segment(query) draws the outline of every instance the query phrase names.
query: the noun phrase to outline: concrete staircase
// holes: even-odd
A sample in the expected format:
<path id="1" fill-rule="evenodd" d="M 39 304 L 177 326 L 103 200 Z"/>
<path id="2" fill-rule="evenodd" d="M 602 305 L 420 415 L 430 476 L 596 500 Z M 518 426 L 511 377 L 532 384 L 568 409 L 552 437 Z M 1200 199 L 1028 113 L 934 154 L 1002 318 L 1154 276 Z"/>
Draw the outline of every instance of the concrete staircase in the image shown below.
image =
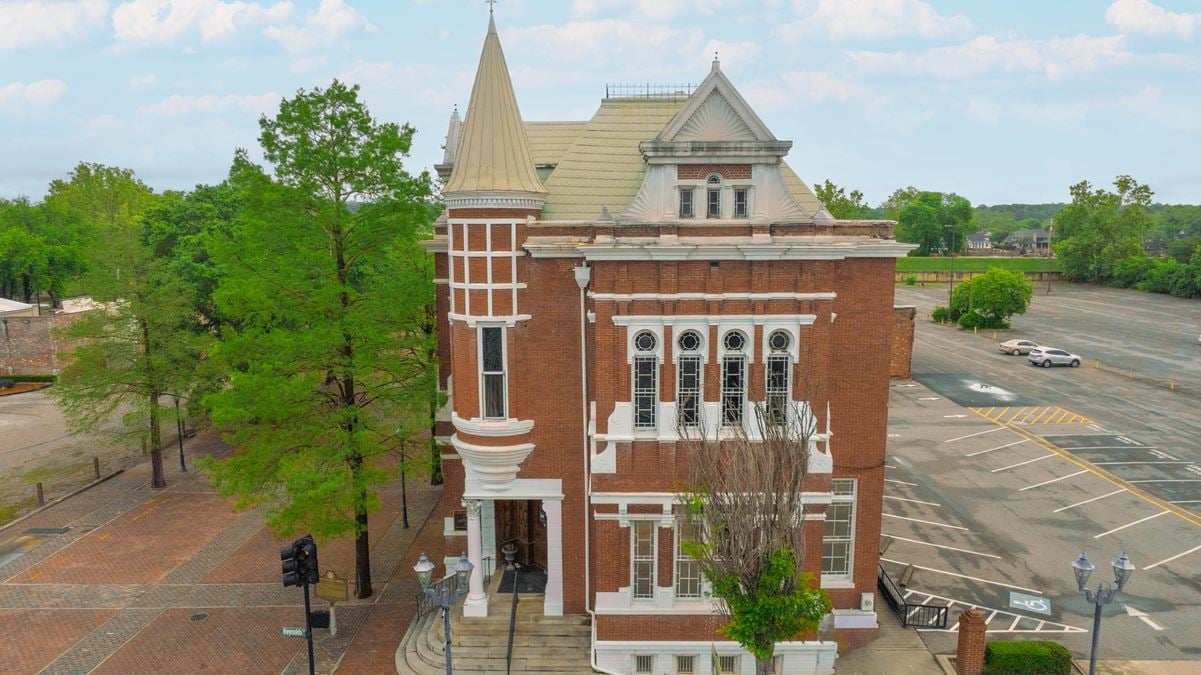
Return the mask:
<path id="1" fill-rule="evenodd" d="M 542 615 L 544 598 L 543 594 L 519 594 L 511 673 L 533 673 L 545 675 L 592 673 L 589 663 L 590 625 L 588 616 L 576 615 L 550 617 Z M 463 619 L 461 604 L 452 610 L 451 619 L 453 668 L 456 673 L 505 673 L 507 643 L 512 595 L 495 593 L 500 574 L 496 576 L 489 593 L 489 617 Z M 396 657 L 397 672 L 407 675 L 439 675 L 445 672 L 443 625 L 440 609 L 414 620 L 398 649 Z"/>

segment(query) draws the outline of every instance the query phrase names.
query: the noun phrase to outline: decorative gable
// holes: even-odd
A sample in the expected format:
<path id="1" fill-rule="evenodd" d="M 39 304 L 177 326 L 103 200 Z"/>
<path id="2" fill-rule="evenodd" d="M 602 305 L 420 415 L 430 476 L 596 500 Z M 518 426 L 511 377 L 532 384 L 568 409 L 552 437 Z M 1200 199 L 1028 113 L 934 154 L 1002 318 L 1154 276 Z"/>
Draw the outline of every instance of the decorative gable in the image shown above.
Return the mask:
<path id="1" fill-rule="evenodd" d="M 754 133 L 719 90 L 714 89 L 686 121 L 671 140 L 676 141 L 753 141 L 757 140 Z"/>
<path id="2" fill-rule="evenodd" d="M 755 113 L 720 69 L 716 60 L 711 73 L 692 94 L 685 105 L 660 134 L 659 140 L 669 142 L 706 141 L 742 141 L 775 142 L 776 138 Z"/>

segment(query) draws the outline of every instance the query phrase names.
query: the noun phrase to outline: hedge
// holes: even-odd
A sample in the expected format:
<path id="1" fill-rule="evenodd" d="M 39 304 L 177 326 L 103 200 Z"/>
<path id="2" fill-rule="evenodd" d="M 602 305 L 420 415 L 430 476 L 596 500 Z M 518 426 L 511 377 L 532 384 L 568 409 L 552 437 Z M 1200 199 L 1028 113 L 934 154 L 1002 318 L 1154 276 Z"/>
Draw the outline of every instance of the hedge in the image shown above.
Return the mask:
<path id="1" fill-rule="evenodd" d="M 984 664 L 984 675 L 1069 675 L 1072 671 L 1072 656 L 1067 648 L 1057 643 L 1043 640 L 990 641 L 986 646 Z"/>
<path id="2" fill-rule="evenodd" d="M 7 380 L 13 382 L 46 382 L 53 383 L 57 381 L 57 375 L 0 375 L 0 379 Z"/>
<path id="3" fill-rule="evenodd" d="M 903 273 L 910 272 L 948 272 L 953 268 L 955 272 L 984 272 L 993 267 L 998 267 L 1017 272 L 1058 271 L 1058 259 L 1013 257 L 955 256 L 953 260 L 949 257 L 904 257 L 896 259 L 896 270 Z"/>

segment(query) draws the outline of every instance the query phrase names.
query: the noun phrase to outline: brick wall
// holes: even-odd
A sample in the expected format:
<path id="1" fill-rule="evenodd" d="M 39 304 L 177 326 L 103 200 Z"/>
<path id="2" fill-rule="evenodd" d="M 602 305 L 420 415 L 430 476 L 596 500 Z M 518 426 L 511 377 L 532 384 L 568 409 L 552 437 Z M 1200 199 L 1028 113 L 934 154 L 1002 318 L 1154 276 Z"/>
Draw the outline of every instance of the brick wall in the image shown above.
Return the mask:
<path id="1" fill-rule="evenodd" d="M 701 180 L 715 173 L 720 175 L 727 180 L 749 180 L 752 176 L 752 169 L 750 164 L 679 164 L 677 168 L 677 178 L 681 180 Z"/>
<path id="2" fill-rule="evenodd" d="M 983 669 L 986 639 L 986 626 L 982 617 L 973 609 L 969 609 L 959 617 L 959 627 L 956 662 L 957 672 L 961 675 L 980 675 Z"/>
<path id="3" fill-rule="evenodd" d="M 85 313 L 73 313 L 34 317 L 10 317 L 0 318 L 0 375 L 41 375 L 58 374 L 63 366 L 63 356 L 71 349 L 71 344 L 55 333 L 82 317 Z"/>
<path id="4" fill-rule="evenodd" d="M 915 326 L 916 308 L 912 306 L 896 306 L 893 310 L 893 331 L 891 343 L 890 368 L 890 374 L 891 378 L 908 379 L 911 375 L 911 364 Z"/>

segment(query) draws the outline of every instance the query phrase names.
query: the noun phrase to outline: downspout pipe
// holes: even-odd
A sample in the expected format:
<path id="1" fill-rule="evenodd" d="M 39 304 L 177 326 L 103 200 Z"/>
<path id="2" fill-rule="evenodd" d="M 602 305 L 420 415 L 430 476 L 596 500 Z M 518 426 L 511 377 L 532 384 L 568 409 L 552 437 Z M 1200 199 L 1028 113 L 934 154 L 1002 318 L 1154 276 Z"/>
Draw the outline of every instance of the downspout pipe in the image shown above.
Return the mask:
<path id="1" fill-rule="evenodd" d="M 590 460 L 591 456 L 588 429 L 588 393 L 586 331 L 587 312 L 586 307 L 586 289 L 590 281 L 591 269 L 586 263 L 573 268 L 575 280 L 580 290 L 580 320 L 581 376 L 582 436 L 584 481 L 584 507 L 583 511 L 585 562 L 585 609 L 590 618 L 591 627 L 590 646 L 590 665 L 593 671 L 610 675 L 621 675 L 623 674 L 601 668 L 597 663 L 596 642 L 596 615 L 591 605 L 590 581 L 591 577 L 590 534 L 590 519 L 589 514 L 591 490 Z"/>

